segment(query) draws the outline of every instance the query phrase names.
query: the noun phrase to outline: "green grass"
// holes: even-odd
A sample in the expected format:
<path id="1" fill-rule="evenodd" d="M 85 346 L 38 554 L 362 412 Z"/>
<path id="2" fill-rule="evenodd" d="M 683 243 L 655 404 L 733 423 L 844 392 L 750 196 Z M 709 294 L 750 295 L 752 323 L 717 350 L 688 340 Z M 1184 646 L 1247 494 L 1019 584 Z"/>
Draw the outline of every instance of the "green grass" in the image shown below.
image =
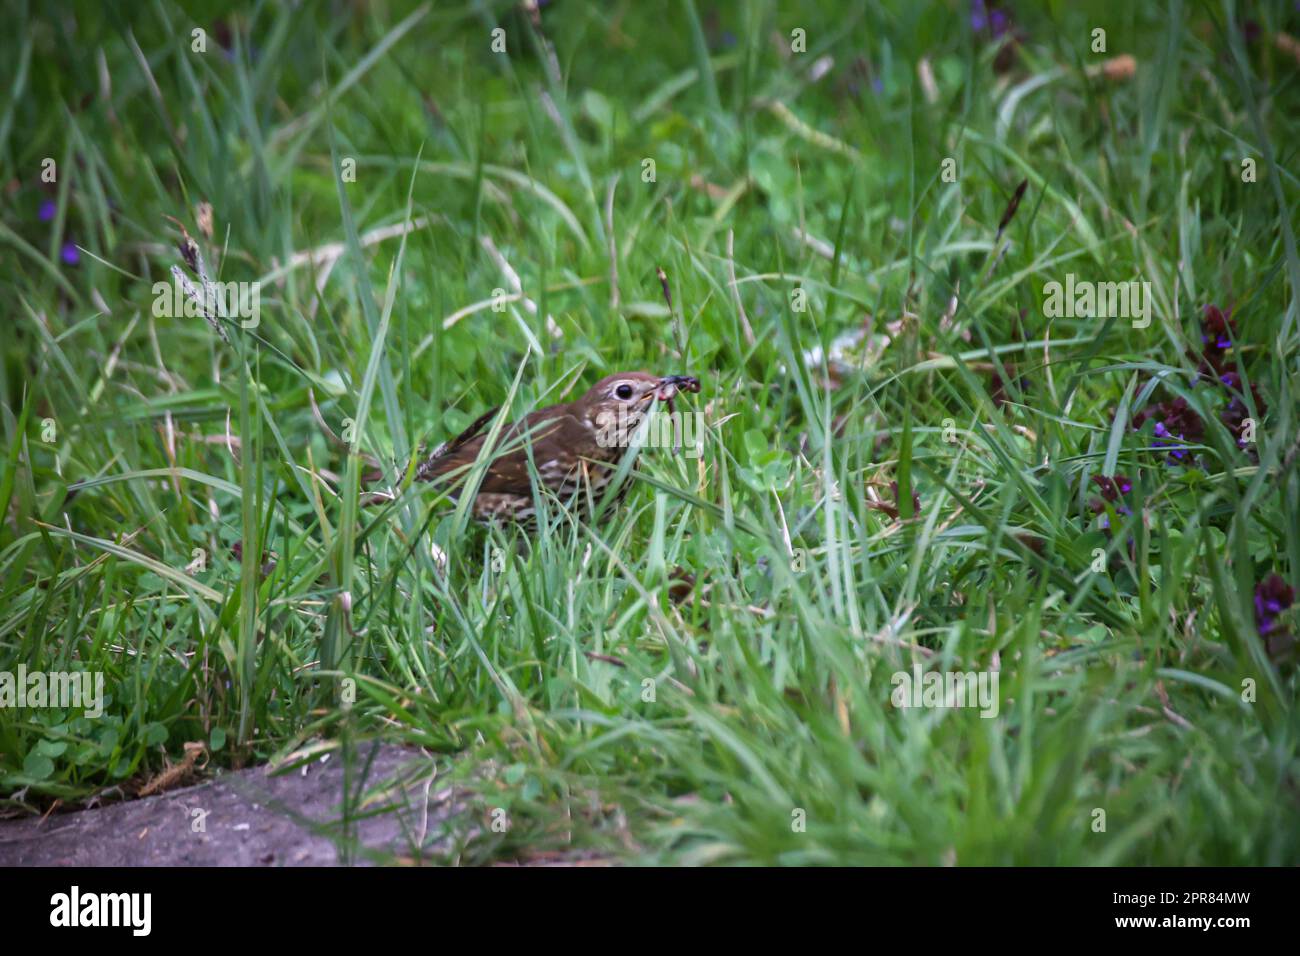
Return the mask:
<path id="1" fill-rule="evenodd" d="M 0 669 L 102 670 L 110 699 L 100 720 L 57 709 L 0 709 L 0 799 L 20 812 L 127 791 L 203 740 L 216 766 L 248 766 L 316 745 L 380 738 L 434 751 L 479 809 L 457 823 L 455 860 L 481 862 L 561 849 L 648 863 L 1273 864 L 1300 862 L 1297 669 L 1258 637 L 1251 591 L 1271 572 L 1300 587 L 1300 478 L 1296 466 L 1300 264 L 1295 245 L 1300 68 L 1274 37 L 1300 28 L 1291 3 L 1259 4 L 1248 41 L 1232 5 L 1024 4 L 1022 41 L 1005 72 L 964 4 L 554 3 L 543 12 L 544 42 L 507 3 L 231 6 L 219 32 L 207 5 L 157 2 L 118 8 L 18 5 L 0 42 L 6 89 L 0 89 L 0 285 L 8 324 L 0 373 Z M 531 545 L 476 526 L 435 487 L 407 484 L 408 462 L 498 403 L 515 413 L 575 396 L 603 374 L 630 368 L 699 375 L 705 390 L 679 406 L 705 414 L 702 458 L 646 448 L 624 507 L 590 527 L 557 508 Z M 1206 304 L 1234 305 L 1241 368 L 1267 402 L 1252 460 L 1220 423 L 1221 392 L 1191 383 Z M 154 288 L 180 260 L 180 220 L 220 280 L 263 283 L 259 327 L 153 314 Z M 1153 323 L 1046 317 L 1044 284 L 1077 278 L 1151 283 Z M 912 670 L 998 672 L 1001 710 L 894 708 L 891 676 Z M 1131 414 L 1182 393 L 1205 418 L 1193 465 L 1173 465 Z M 1094 474 L 1130 475 L 1132 514 L 1093 515 Z M 401 493 L 391 505 L 362 505 L 374 459 Z M 815 357 L 871 322 L 836 373 Z M 1107 78 L 1098 65 L 1126 52 L 1138 58 L 1133 77 Z M 993 361 L 1015 363 L 1003 405 L 993 401 Z M 900 519 L 868 505 L 899 483 Z M 344 454 L 313 418 L 312 395 L 330 429 L 355 440 Z M 214 208 L 211 240 L 195 218 L 200 200 Z M 689 598 L 669 596 L 681 573 L 695 575 Z M 190 50 L 195 26 L 208 29 L 206 54 Z M 807 53 L 789 52 L 793 29 L 806 30 Z M 57 162 L 57 183 L 41 186 L 44 158 Z M 1093 28 L 1106 29 L 1107 53 L 1091 52 Z M 998 228 L 1022 179 L 1024 201 Z M 509 52 L 490 51 L 499 24 Z"/>

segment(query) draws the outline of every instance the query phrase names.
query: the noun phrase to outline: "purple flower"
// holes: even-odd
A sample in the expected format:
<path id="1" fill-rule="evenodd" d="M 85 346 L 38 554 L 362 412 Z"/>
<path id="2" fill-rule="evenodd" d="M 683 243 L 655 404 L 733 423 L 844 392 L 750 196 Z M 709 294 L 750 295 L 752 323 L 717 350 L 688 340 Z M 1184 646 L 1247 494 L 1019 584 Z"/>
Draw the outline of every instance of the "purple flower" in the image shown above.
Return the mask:
<path id="1" fill-rule="evenodd" d="M 1228 404 L 1218 415 L 1233 434 L 1237 444 L 1253 459 L 1257 460 L 1257 455 L 1245 436 L 1246 423 L 1251 417 L 1245 401 L 1245 388 L 1238 364 L 1228 360 L 1228 351 L 1236 349 L 1237 323 L 1233 318 L 1231 306 L 1225 310 L 1213 304 L 1204 306 L 1201 324 L 1202 347 L 1198 371 L 1201 381 L 1213 381 L 1229 390 Z M 1256 411 L 1256 417 L 1262 416 L 1268 409 L 1256 383 L 1252 382 L 1249 389 Z"/>
<path id="2" fill-rule="evenodd" d="M 1295 637 L 1278 619 L 1294 602 L 1294 589 L 1275 572 L 1256 586 L 1254 593 L 1254 606 L 1257 630 L 1264 642 L 1267 653 L 1272 657 L 1279 659 L 1289 657 L 1295 646 Z"/>
<path id="3" fill-rule="evenodd" d="M 62 245 L 61 252 L 61 257 L 63 262 L 68 265 L 74 266 L 80 264 L 80 254 L 78 249 L 73 241 L 67 241 Z"/>
<path id="4" fill-rule="evenodd" d="M 1212 369 L 1217 373 L 1230 367 L 1225 362 L 1227 350 L 1233 348 L 1233 340 L 1236 334 L 1236 325 L 1230 306 L 1226 311 L 1213 304 L 1209 304 L 1204 307 L 1202 321 L 1202 370 Z"/>
<path id="5" fill-rule="evenodd" d="M 1100 516 L 1099 526 L 1103 529 L 1109 530 L 1109 517 L 1106 506 L 1112 505 L 1119 516 L 1128 516 L 1132 514 L 1131 509 L 1121 501 L 1121 496 L 1131 493 L 1133 486 L 1132 481 L 1125 475 L 1117 474 L 1111 478 L 1100 474 L 1091 476 L 1090 481 L 1097 485 L 1102 495 L 1101 499 L 1093 498 L 1088 503 L 1089 510 Z"/>
<path id="6" fill-rule="evenodd" d="M 1249 408 L 1243 398 L 1234 396 L 1219 416 L 1234 437 L 1239 448 L 1246 449 L 1251 442 L 1247 440 L 1246 433 L 1247 428 L 1246 423 L 1251 420 Z M 1261 416 L 1267 411 L 1267 407 L 1256 385 L 1252 382 L 1251 389 L 1251 395 L 1254 401 L 1257 414 Z"/>
<path id="7" fill-rule="evenodd" d="M 987 30 L 993 38 L 999 38 L 1005 35 L 1010 31 L 1011 21 L 1006 11 L 996 6 L 991 6 L 983 0 L 971 0 L 969 21 L 972 31 L 978 33 Z"/>
<path id="8" fill-rule="evenodd" d="M 1170 458 L 1175 464 L 1180 462 L 1189 455 L 1184 443 L 1201 441 L 1204 436 L 1204 425 L 1197 412 L 1181 397 L 1142 409 L 1134 418 L 1134 427 L 1140 429 L 1148 419 L 1155 419 L 1153 447 L 1170 447 Z"/>
<path id="9" fill-rule="evenodd" d="M 57 207 L 53 200 L 47 198 L 41 201 L 39 209 L 39 217 L 40 221 L 45 222 L 51 221 L 55 215 Z"/>
<path id="10" fill-rule="evenodd" d="M 1262 637 L 1274 632 L 1279 626 L 1277 619 L 1281 612 L 1289 608 L 1294 602 L 1294 589 L 1285 583 L 1279 574 L 1274 573 L 1255 587 L 1254 597 L 1255 613 L 1258 631 Z"/>
<path id="11" fill-rule="evenodd" d="M 1094 475 L 1089 479 L 1097 485 L 1105 501 L 1112 503 L 1116 502 L 1121 495 L 1128 494 L 1132 489 L 1132 482 L 1126 475 L 1117 474 L 1112 477 L 1101 475 Z"/>

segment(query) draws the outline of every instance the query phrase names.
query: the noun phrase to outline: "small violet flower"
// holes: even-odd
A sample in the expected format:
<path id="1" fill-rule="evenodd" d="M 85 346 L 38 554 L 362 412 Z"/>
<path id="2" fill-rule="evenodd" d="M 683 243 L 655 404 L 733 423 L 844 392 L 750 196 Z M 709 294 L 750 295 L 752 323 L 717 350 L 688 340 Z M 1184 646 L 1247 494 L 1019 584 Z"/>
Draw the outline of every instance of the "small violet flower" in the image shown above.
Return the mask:
<path id="1" fill-rule="evenodd" d="M 1088 507 L 1093 513 L 1100 516 L 1100 528 L 1109 529 L 1109 516 L 1107 512 L 1107 505 L 1113 506 L 1116 513 L 1123 516 L 1131 515 L 1131 509 L 1121 501 L 1121 497 L 1130 493 L 1133 486 L 1131 480 L 1125 475 L 1117 474 L 1112 477 L 1101 475 L 1092 475 L 1090 481 L 1097 485 L 1103 498 L 1096 498 L 1089 500 Z"/>
<path id="2" fill-rule="evenodd" d="M 1203 309 L 1202 326 L 1202 357 L 1201 370 L 1203 374 L 1212 369 L 1216 374 L 1231 369 L 1225 362 L 1226 352 L 1232 348 L 1237 334 L 1236 322 L 1232 319 L 1230 307 L 1226 312 L 1213 304 L 1209 304 Z"/>
<path id="3" fill-rule="evenodd" d="M 972 0 L 970 7 L 969 23 L 973 32 L 981 32 L 987 29 L 994 38 L 1000 37 L 1007 33 L 1010 27 L 1010 19 L 1006 11 L 995 6 L 991 6 L 983 0 Z"/>
<path id="4" fill-rule="evenodd" d="M 1257 630 L 1261 636 L 1268 636 L 1278 629 L 1279 625 L 1277 618 L 1284 611 L 1291 607 L 1294 602 L 1294 589 L 1283 580 L 1280 575 L 1274 573 L 1255 587 L 1254 601 Z"/>
<path id="5" fill-rule="evenodd" d="M 1294 589 L 1275 572 L 1256 586 L 1254 593 L 1254 607 L 1257 630 L 1264 643 L 1266 652 L 1274 659 L 1290 658 L 1296 646 L 1296 636 L 1278 620 L 1294 603 Z"/>
<path id="6" fill-rule="evenodd" d="M 1204 424 L 1200 417 L 1183 397 L 1178 398 L 1145 408 L 1134 417 L 1134 427 L 1140 429 L 1147 420 L 1155 420 L 1153 446 L 1170 448 L 1169 455 L 1171 463 L 1182 463 L 1189 455 L 1188 443 L 1199 443 L 1204 436 Z"/>

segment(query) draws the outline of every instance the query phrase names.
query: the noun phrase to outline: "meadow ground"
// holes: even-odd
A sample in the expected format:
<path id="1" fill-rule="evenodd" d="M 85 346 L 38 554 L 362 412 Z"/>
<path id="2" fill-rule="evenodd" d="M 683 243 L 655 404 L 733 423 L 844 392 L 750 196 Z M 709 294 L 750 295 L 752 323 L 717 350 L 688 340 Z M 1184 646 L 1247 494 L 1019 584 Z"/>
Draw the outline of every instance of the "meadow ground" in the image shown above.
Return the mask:
<path id="1" fill-rule="evenodd" d="M 335 751 L 363 769 L 367 741 L 423 747 L 472 808 L 428 835 L 437 859 L 474 863 L 569 851 L 660 864 L 1275 864 L 1300 862 L 1293 589 L 1300 581 L 1298 180 L 1300 13 L 1293 4 L 1125 4 L 553 2 L 535 18 L 515 3 L 177 4 L 7 4 L 0 73 L 0 285 L 6 326 L 0 375 L 0 807 L 22 815 L 133 795 L 186 766 L 239 767 Z M 698 375 L 704 389 L 676 402 L 683 433 L 642 449 L 628 499 L 595 525 L 577 522 L 553 500 L 537 536 L 475 526 L 440 486 L 410 483 L 410 462 L 497 404 L 514 414 L 573 397 L 606 373 L 637 369 Z M 102 713 L 11 696 L 23 675 L 102 675 Z M 209 322 L 188 297 L 201 259 L 214 282 L 240 293 Z M 934 681 L 957 682 L 981 699 L 950 707 Z"/>

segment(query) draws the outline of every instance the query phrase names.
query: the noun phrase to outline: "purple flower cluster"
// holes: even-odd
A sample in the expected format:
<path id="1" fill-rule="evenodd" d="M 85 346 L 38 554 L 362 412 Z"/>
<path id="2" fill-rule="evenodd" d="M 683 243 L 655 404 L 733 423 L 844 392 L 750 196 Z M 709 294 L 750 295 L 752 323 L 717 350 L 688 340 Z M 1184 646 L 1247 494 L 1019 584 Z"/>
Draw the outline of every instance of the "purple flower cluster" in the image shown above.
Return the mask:
<path id="1" fill-rule="evenodd" d="M 1273 573 L 1256 586 L 1254 593 L 1254 608 L 1257 629 L 1270 656 L 1277 658 L 1285 656 L 1295 647 L 1295 637 L 1278 618 L 1294 604 L 1294 590 L 1278 573 Z"/>
<path id="2" fill-rule="evenodd" d="M 1238 395 L 1233 397 L 1220 416 L 1227 427 L 1232 434 L 1239 448 L 1246 449 L 1251 443 L 1246 436 L 1247 428 L 1247 421 L 1251 419 L 1249 408 L 1243 398 Z M 1258 414 L 1262 415 L 1266 409 L 1266 405 L 1256 386 L 1252 383 L 1250 391 Z M 1250 452 L 1253 458 L 1255 453 L 1252 448 Z"/>
<path id="3" fill-rule="evenodd" d="M 1127 477 L 1119 473 L 1112 477 L 1097 475 L 1092 476 L 1090 480 L 1099 486 L 1100 493 L 1107 502 L 1114 503 L 1118 501 L 1121 496 L 1130 493 L 1132 489 L 1132 481 Z"/>
<path id="4" fill-rule="evenodd" d="M 973 31 L 979 33 L 986 30 L 995 38 L 1003 36 L 1008 30 L 1010 25 L 1009 17 L 1005 11 L 995 6 L 991 7 L 983 0 L 971 0 L 970 9 L 970 24 Z"/>
<path id="5" fill-rule="evenodd" d="M 1213 304 L 1208 304 L 1203 311 L 1202 326 L 1202 353 L 1203 365 L 1217 370 L 1224 365 L 1227 353 L 1233 346 L 1236 333 L 1236 324 L 1231 315 L 1231 306 L 1226 312 Z"/>
<path id="6" fill-rule="evenodd" d="M 1153 447 L 1170 447 L 1169 458 L 1170 463 L 1184 463 L 1189 455 L 1188 443 L 1199 443 L 1204 436 L 1204 423 L 1184 398 L 1178 397 L 1141 410 L 1134 418 L 1134 427 L 1140 429 L 1147 420 L 1155 420 Z"/>
<path id="7" fill-rule="evenodd" d="M 1117 474 L 1112 477 L 1101 475 L 1092 475 L 1090 481 L 1097 485 L 1102 497 L 1091 499 L 1088 504 L 1089 509 L 1095 514 L 1100 516 L 1100 526 L 1104 529 L 1109 529 L 1109 516 L 1106 512 L 1111 506 L 1117 514 L 1125 516 L 1131 515 L 1131 510 L 1122 500 L 1123 496 L 1128 495 L 1132 490 L 1132 481 L 1126 476 Z"/>
<path id="8" fill-rule="evenodd" d="M 1246 449 L 1250 442 L 1245 436 L 1247 419 L 1251 417 L 1238 364 L 1228 359 L 1228 353 L 1234 346 L 1237 334 L 1236 324 L 1231 315 L 1231 308 L 1225 311 L 1212 304 L 1205 307 L 1202 323 L 1202 356 L 1198 370 L 1202 378 L 1228 390 L 1231 399 L 1219 416 L 1232 433 L 1239 448 Z M 1267 411 L 1267 406 L 1256 384 L 1252 382 L 1249 389 L 1257 415 L 1261 416 Z"/>
<path id="9" fill-rule="evenodd" d="M 1238 447 L 1250 451 L 1251 437 L 1247 435 L 1247 421 L 1252 418 L 1238 364 L 1228 358 L 1237 342 L 1237 328 L 1230 309 L 1224 310 L 1211 303 L 1204 308 L 1201 326 L 1201 345 L 1198 368 L 1199 382 L 1210 383 L 1225 391 L 1228 400 L 1219 417 L 1233 435 Z M 1190 464 L 1188 444 L 1203 441 L 1205 434 L 1205 423 L 1184 398 L 1178 397 L 1143 409 L 1134 416 L 1133 427 L 1139 429 L 1149 420 L 1155 421 L 1153 446 L 1170 448 L 1168 460 L 1172 464 Z M 1262 416 L 1268 407 L 1256 385 L 1251 383 L 1249 391 L 1257 415 Z"/>
<path id="10" fill-rule="evenodd" d="M 1026 35 L 1017 25 L 1008 9 L 993 0 L 971 0 L 969 22 L 972 31 L 979 39 L 1000 45 L 993 63 L 993 70 L 1000 75 L 1007 72 L 1016 64 L 1019 45 L 1024 42 Z"/>

